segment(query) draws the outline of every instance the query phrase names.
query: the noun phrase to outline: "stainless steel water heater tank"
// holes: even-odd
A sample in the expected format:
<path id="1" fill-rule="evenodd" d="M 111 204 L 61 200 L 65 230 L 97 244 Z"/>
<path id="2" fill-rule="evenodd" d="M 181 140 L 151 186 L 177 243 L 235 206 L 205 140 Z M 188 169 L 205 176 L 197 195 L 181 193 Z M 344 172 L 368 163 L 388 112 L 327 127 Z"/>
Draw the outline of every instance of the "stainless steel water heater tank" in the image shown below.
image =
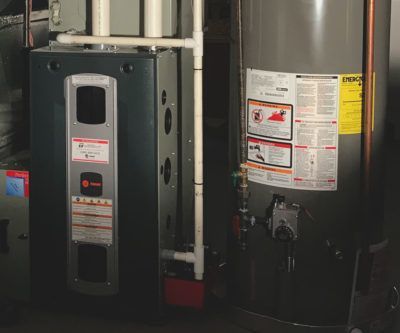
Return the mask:
<path id="1" fill-rule="evenodd" d="M 361 198 L 362 180 L 362 127 L 366 2 L 362 0 L 245 0 L 242 5 L 246 107 L 247 161 L 249 176 L 249 210 L 251 217 L 246 225 L 246 238 L 239 247 L 235 241 L 231 249 L 231 269 L 232 277 L 229 294 L 235 316 L 243 325 L 256 331 L 291 332 L 359 332 L 384 332 L 389 325 L 386 316 L 395 305 L 386 267 L 386 239 L 383 233 L 383 216 L 384 136 L 388 65 L 390 14 L 391 0 L 381 0 L 376 2 L 376 47 L 373 149 L 373 214 L 369 222 L 363 219 Z M 394 175 L 386 175 L 389 181 Z"/>

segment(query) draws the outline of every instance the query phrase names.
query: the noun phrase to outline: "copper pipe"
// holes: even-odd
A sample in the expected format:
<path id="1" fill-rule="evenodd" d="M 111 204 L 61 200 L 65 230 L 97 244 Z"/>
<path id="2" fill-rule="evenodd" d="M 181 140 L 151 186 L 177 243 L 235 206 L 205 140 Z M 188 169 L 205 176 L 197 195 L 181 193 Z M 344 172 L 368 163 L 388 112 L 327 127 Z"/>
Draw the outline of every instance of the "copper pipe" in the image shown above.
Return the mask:
<path id="1" fill-rule="evenodd" d="M 372 165 L 373 132 L 374 102 L 374 77 L 375 63 L 374 65 L 375 57 L 375 31 L 376 9 L 376 4 L 375 0 L 367 0 L 367 23 L 366 30 L 367 28 L 366 41 L 366 58 L 365 79 L 364 124 L 364 156 L 363 154 L 364 174 L 363 181 L 366 208 L 370 207 Z"/>
<path id="2" fill-rule="evenodd" d="M 31 22 L 32 4 L 32 0 L 25 0 L 25 4 L 24 25 L 24 44 L 25 48 L 33 48 L 33 37 L 31 29 Z"/>
<path id="3" fill-rule="evenodd" d="M 242 209 L 247 205 L 244 201 L 248 196 L 248 170 L 246 166 L 247 160 L 247 143 L 246 108 L 245 83 L 245 78 L 243 46 L 243 28 L 242 5 L 242 0 L 237 0 L 237 39 L 238 47 L 237 45 L 238 55 L 238 69 L 239 83 L 240 127 L 240 189 L 242 197 L 242 204 L 241 202 Z"/>
<path id="4" fill-rule="evenodd" d="M 243 44 L 243 39 L 242 4 L 242 0 L 237 0 L 237 34 L 238 66 L 239 85 L 240 121 L 240 162 L 242 165 L 247 163 L 247 154 L 246 115 L 246 107 L 244 85 L 245 76 L 244 69 Z"/>

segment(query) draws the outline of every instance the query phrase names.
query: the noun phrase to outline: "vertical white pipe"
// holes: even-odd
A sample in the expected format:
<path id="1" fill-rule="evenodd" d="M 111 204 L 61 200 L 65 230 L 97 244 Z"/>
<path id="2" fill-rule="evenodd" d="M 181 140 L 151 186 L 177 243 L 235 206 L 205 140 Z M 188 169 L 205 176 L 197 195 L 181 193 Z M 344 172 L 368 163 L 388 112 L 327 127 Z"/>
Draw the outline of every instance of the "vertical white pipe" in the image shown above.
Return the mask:
<path id="1" fill-rule="evenodd" d="M 194 252 L 196 260 L 194 267 L 195 278 L 202 281 L 204 274 L 204 193 L 203 156 L 203 0 L 193 0 L 194 29 L 193 36 L 197 44 L 194 50 L 194 125 L 195 129 L 194 138 L 194 144 L 195 156 L 194 160 L 195 186 L 195 243 Z"/>
<path id="2" fill-rule="evenodd" d="M 194 21 L 193 23 L 195 32 L 203 31 L 203 0 L 193 0 L 193 9 Z"/>
<path id="3" fill-rule="evenodd" d="M 162 0 L 145 0 L 144 7 L 145 34 L 145 37 L 155 38 L 159 38 L 163 36 L 162 25 Z"/>
<path id="4" fill-rule="evenodd" d="M 204 194 L 203 163 L 203 103 L 202 99 L 203 93 L 203 74 L 201 69 L 197 68 L 194 73 L 195 103 L 195 124 L 194 143 L 195 155 L 194 159 L 195 163 L 195 246 L 194 251 L 196 260 L 194 270 L 196 279 L 201 280 L 203 279 L 204 267 L 204 247 L 203 243 L 204 207 L 204 202 L 203 198 Z M 194 61 L 198 64 L 202 63 L 201 58 Z"/>
<path id="5" fill-rule="evenodd" d="M 110 31 L 110 18 L 111 14 L 110 1 L 112 0 L 92 0 L 92 35 L 97 36 L 101 36 L 105 37 L 110 36 L 111 32 Z"/>

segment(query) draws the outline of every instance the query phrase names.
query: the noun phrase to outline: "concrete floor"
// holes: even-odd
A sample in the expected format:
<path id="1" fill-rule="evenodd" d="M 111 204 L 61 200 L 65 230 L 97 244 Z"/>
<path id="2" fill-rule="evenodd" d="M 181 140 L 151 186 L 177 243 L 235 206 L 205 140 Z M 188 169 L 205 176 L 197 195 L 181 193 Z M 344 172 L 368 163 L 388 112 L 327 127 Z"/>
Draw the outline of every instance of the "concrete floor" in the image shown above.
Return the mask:
<path id="1" fill-rule="evenodd" d="M 75 315 L 52 311 L 52 312 L 34 309 L 24 310 L 22 323 L 18 326 L 3 328 L 0 327 L 0 333 L 86 333 L 111 333 L 115 332 L 122 333 L 187 333 L 203 333 L 205 332 L 212 333 L 216 332 L 243 333 L 247 332 L 222 319 L 217 313 L 205 313 L 183 312 L 175 314 L 168 324 L 156 327 L 127 321 L 115 320 L 88 316 L 83 314 L 79 315 Z"/>

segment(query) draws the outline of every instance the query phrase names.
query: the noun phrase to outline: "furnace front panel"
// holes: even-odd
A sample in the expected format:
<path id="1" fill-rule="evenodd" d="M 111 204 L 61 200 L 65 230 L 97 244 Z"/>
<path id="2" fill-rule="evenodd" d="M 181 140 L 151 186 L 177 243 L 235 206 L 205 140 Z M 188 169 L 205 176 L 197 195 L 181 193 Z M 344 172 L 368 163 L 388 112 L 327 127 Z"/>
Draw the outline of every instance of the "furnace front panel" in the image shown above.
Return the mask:
<path id="1" fill-rule="evenodd" d="M 31 228 L 33 280 L 33 298 L 47 302 L 52 300 L 67 304 L 73 303 L 119 306 L 155 313 L 161 313 L 163 263 L 160 259 L 160 249 L 173 249 L 177 201 L 177 139 L 177 64 L 175 52 L 166 51 L 153 54 L 122 51 L 108 54 L 79 50 L 51 51 L 47 48 L 33 52 L 31 57 L 32 161 L 31 210 Z"/>

